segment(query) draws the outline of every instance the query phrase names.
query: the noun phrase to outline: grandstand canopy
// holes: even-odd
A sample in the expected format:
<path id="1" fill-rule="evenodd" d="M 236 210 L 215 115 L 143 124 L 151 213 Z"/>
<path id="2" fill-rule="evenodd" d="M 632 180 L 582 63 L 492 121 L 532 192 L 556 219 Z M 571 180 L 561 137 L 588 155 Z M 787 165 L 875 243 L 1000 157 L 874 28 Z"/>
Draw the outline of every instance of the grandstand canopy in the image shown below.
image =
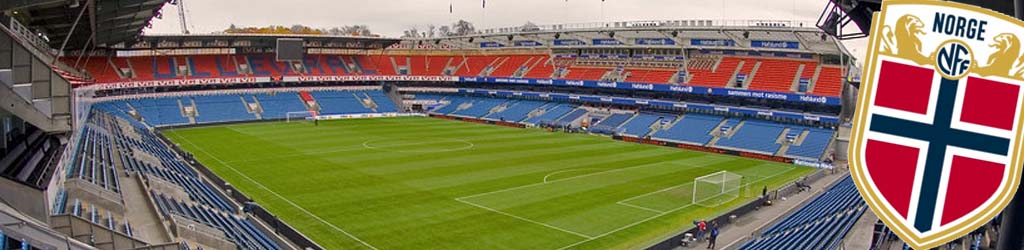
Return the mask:
<path id="1" fill-rule="evenodd" d="M 321 35 L 285 34 L 201 34 L 185 35 L 178 34 L 174 35 L 149 35 L 141 37 L 139 42 L 124 49 L 148 49 L 171 48 L 224 48 L 228 47 L 237 48 L 274 48 L 278 38 L 298 38 L 304 40 L 306 48 L 368 49 L 382 49 L 399 42 L 400 39 L 388 38 Z"/>
<path id="2" fill-rule="evenodd" d="M 0 2 L 0 10 L 5 11 L 29 28 L 47 36 L 49 45 L 54 48 L 60 48 L 65 39 L 69 37 L 65 50 L 73 50 L 88 47 L 106 47 L 126 42 L 132 42 L 139 38 L 143 28 L 147 26 L 153 17 L 159 15 L 161 7 L 165 4 L 167 0 L 5 0 Z M 91 37 L 96 40 L 90 42 Z"/>

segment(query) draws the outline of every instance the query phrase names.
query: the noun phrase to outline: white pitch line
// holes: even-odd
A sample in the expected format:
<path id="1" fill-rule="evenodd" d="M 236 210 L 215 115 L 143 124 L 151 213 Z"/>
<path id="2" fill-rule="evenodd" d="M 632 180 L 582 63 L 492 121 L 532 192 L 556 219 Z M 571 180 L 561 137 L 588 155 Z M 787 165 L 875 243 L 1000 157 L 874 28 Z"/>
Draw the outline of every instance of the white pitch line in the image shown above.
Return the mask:
<path id="1" fill-rule="evenodd" d="M 553 175 L 561 173 L 589 170 L 601 169 L 603 168 L 580 168 L 576 169 L 570 169 L 557 171 L 550 173 L 543 178 L 543 182 L 546 183 L 548 182 L 548 178 Z"/>
<path id="2" fill-rule="evenodd" d="M 568 233 L 585 238 L 589 240 L 594 239 L 594 237 L 581 233 L 562 228 L 545 223 L 525 218 L 518 216 L 505 212 L 488 207 L 471 202 L 462 200 L 461 198 L 456 198 L 455 200 L 463 203 L 469 205 L 500 214 L 531 223 L 547 227 L 553 229 Z"/>
<path id="3" fill-rule="evenodd" d="M 637 205 L 635 205 L 623 202 L 624 201 L 620 201 L 615 203 L 617 204 L 634 208 L 644 210 L 653 212 L 658 213 L 662 213 L 666 211 L 657 210 Z"/>
<path id="4" fill-rule="evenodd" d="M 654 219 L 670 213 L 672 213 L 680 210 L 695 205 L 692 203 L 687 205 L 683 206 L 667 211 L 658 214 L 636 222 L 629 224 L 613 230 L 593 237 L 593 238 L 580 241 L 564 247 L 557 249 L 558 250 L 562 250 L 588 242 L 592 240 L 604 237 L 611 234 L 637 225 Z M 740 187 L 748 186 L 753 183 L 759 182 L 759 181 L 771 178 L 782 174 L 788 172 L 788 171 L 782 171 L 766 177 L 751 182 Z"/>
<path id="5" fill-rule="evenodd" d="M 257 158 L 245 160 L 229 161 L 227 163 L 235 163 L 256 162 L 288 158 L 302 156 L 306 156 L 326 154 L 345 152 L 356 151 L 363 151 L 367 148 L 361 147 L 348 147 L 335 149 L 331 150 L 321 151 L 317 151 L 305 153 L 283 154 L 279 154 L 275 157 Z"/>
<path id="6" fill-rule="evenodd" d="M 179 135 L 180 137 L 200 151 L 208 155 L 213 159 L 219 162 L 230 169 L 249 181 L 270 193 L 285 201 L 294 207 L 335 230 L 340 232 L 367 247 L 374 250 L 379 250 L 377 248 L 364 241 L 331 223 L 314 214 L 281 195 L 277 193 L 233 167 L 197 145 L 187 138 Z"/>
<path id="7" fill-rule="evenodd" d="M 457 199 L 463 199 L 477 197 L 497 193 L 521 189 L 536 186 L 581 178 L 600 174 L 609 173 L 650 166 L 655 165 L 669 163 L 667 162 L 653 162 L 655 163 L 642 164 L 624 168 L 620 168 L 603 171 L 596 172 L 588 174 L 580 175 L 548 182 L 542 182 L 509 188 L 498 190 L 482 193 L 475 194 L 467 196 L 460 197 Z"/>
<path id="8" fill-rule="evenodd" d="M 692 182 L 688 182 L 681 184 L 677 185 L 668 187 L 663 189 L 654 191 L 636 196 L 624 200 L 618 201 L 621 202 L 626 202 L 630 201 L 644 197 L 657 193 L 663 192 L 668 190 L 686 185 L 691 185 L 694 183 Z"/>

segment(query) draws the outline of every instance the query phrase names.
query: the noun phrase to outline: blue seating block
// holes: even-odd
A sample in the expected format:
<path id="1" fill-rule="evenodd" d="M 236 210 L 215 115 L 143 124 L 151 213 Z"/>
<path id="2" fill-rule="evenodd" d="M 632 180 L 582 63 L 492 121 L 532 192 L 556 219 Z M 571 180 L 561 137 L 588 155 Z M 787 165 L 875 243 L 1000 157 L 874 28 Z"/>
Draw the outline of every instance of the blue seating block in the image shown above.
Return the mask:
<path id="1" fill-rule="evenodd" d="M 347 114 L 374 113 L 374 111 L 364 106 L 360 101 L 361 98 L 365 98 L 359 92 L 347 91 L 335 91 L 315 91 L 310 93 L 320 106 L 320 114 L 324 115 Z"/>
<path id="2" fill-rule="evenodd" d="M 546 109 L 544 113 L 540 115 L 526 119 L 524 122 L 530 124 L 549 123 L 553 122 L 559 118 L 574 110 L 574 107 L 568 104 L 556 104 Z"/>
<path id="3" fill-rule="evenodd" d="M 560 126 L 564 126 L 568 124 L 589 112 L 585 109 L 576 109 L 554 122 L 558 125 Z"/>
<path id="4" fill-rule="evenodd" d="M 738 249 L 742 250 L 781 249 L 835 249 L 866 209 L 864 202 L 860 197 L 850 177 L 847 177 L 816 198 L 764 232 L 760 238 L 747 242 Z"/>
<path id="5" fill-rule="evenodd" d="M 775 142 L 786 126 L 766 121 L 756 120 L 747 120 L 742 127 L 738 128 L 729 138 L 724 137 L 719 140 L 716 145 L 741 149 L 752 150 L 767 153 L 775 153 L 782 145 Z"/>
<path id="6" fill-rule="evenodd" d="M 259 93 L 252 96 L 259 101 L 263 111 L 261 115 L 263 119 L 282 119 L 286 118 L 288 112 L 295 112 L 308 111 L 307 107 L 303 103 L 297 92 L 278 92 L 274 93 Z"/>
<path id="7" fill-rule="evenodd" d="M 242 100 L 239 95 L 204 95 L 194 97 L 198 114 L 195 119 L 199 123 L 222 122 L 254 120 L 255 116 L 247 111 L 246 104 Z"/>
<path id="8" fill-rule="evenodd" d="M 519 101 L 511 105 L 504 110 L 499 112 L 496 112 L 485 117 L 496 120 L 502 120 L 510 122 L 517 122 L 527 118 L 528 114 L 546 104 L 545 102 L 524 100 L 526 101 Z"/>
<path id="9" fill-rule="evenodd" d="M 812 128 L 806 128 L 809 132 L 800 145 L 791 145 L 786 152 L 787 155 L 808 158 L 817 159 L 821 158 L 825 151 L 835 132 L 832 130 Z"/>
<path id="10" fill-rule="evenodd" d="M 665 139 L 680 142 L 687 142 L 699 145 L 706 145 L 713 137 L 711 134 L 716 127 L 721 123 L 723 117 L 699 114 L 686 114 L 681 120 L 675 123 L 672 127 L 658 131 L 652 137 L 661 139 Z"/>
<path id="11" fill-rule="evenodd" d="M 655 114 L 641 113 L 631 120 L 625 124 L 623 124 L 619 130 L 623 134 L 640 137 L 645 136 L 651 132 L 651 126 L 662 119 L 674 119 L 674 117 L 667 117 L 661 114 Z"/>

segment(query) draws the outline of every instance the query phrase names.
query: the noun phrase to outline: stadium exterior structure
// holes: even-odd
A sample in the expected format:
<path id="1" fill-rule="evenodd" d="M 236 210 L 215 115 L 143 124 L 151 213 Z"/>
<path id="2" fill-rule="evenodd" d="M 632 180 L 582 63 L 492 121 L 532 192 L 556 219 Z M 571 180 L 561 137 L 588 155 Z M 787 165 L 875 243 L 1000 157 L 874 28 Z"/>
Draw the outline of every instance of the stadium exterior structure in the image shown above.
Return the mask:
<path id="1" fill-rule="evenodd" d="M 495 29 L 471 36 L 428 39 L 398 39 L 286 35 L 199 35 L 145 36 L 138 41 L 118 44 L 83 55 L 66 54 L 60 61 L 86 73 L 86 77 L 74 80 L 72 134 L 54 172 L 57 185 L 44 189 L 49 218 L 43 218 L 53 230 L 42 236 L 8 231 L 9 235 L 58 239 L 59 235 L 74 235 L 74 249 L 89 249 L 78 243 L 101 233 L 128 243 L 96 242 L 91 246 L 100 249 L 124 247 L 179 248 L 197 244 L 215 248 L 318 249 L 322 248 L 262 209 L 189 158 L 188 154 L 171 145 L 139 112 L 128 112 L 110 99 L 146 100 L 154 95 L 190 97 L 193 109 L 200 96 L 179 91 L 239 89 L 260 92 L 268 87 L 299 87 L 306 92 L 330 92 L 331 87 L 351 91 L 382 92 L 387 99 L 375 99 L 382 103 L 394 101 L 398 113 L 409 109 L 408 102 L 398 90 L 388 91 L 388 85 L 405 87 L 460 87 L 464 95 L 477 91 L 467 86 L 538 89 L 545 99 L 565 88 L 598 93 L 590 97 L 566 93 L 565 98 L 577 103 L 610 103 L 624 106 L 693 112 L 703 110 L 754 119 L 795 120 L 834 126 L 845 120 L 839 109 L 851 93 L 843 79 L 848 58 L 843 47 L 817 30 L 796 22 L 764 21 L 674 20 L 543 26 L 526 30 L 511 28 Z M 141 239 L 129 221 L 137 216 L 123 213 L 129 195 L 146 198 L 144 204 L 158 211 L 144 216 L 162 221 L 154 233 L 170 237 L 164 243 L 154 238 Z M 267 58 L 275 52 L 270 42 L 282 37 L 305 39 L 307 56 L 301 61 L 279 62 Z M 117 177 L 148 188 L 136 194 L 121 187 Z M 676 101 L 660 103 L 663 99 L 628 98 L 630 94 L 671 96 Z M 65 248 L 43 240 L 32 240 L 32 249 Z M 615 135 L 620 140 L 670 145 L 645 138 Z M 710 105 L 686 100 L 720 99 L 740 101 Z M 192 113 L 180 98 L 170 112 Z M 206 122 L 185 119 L 184 126 L 200 125 Z M 523 91 L 509 91 L 510 96 L 523 96 Z M 781 78 L 774 67 L 784 68 Z M 691 145 L 680 147 L 701 150 Z"/>

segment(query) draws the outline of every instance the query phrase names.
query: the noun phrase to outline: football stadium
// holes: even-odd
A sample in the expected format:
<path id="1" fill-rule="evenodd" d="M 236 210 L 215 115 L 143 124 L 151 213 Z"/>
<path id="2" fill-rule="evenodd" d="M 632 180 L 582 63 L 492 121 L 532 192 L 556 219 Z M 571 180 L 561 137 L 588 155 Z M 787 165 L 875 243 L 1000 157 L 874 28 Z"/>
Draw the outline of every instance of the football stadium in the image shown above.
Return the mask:
<path id="1" fill-rule="evenodd" d="M 600 5 L 601 21 L 533 24 L 503 27 L 481 24 L 504 3 L 479 1 L 438 2 L 441 25 L 379 35 L 364 25 L 345 26 L 232 24 L 212 32 L 195 32 L 201 0 L 2 0 L 0 6 L 0 184 L 0 249 L 44 250 L 101 249 L 265 249 L 398 249 L 908 249 L 861 197 L 850 175 L 848 155 L 864 55 L 847 46 L 858 34 L 844 32 L 868 22 L 881 1 L 812 1 L 813 16 L 788 15 L 772 20 L 733 16 L 642 20 L 605 18 L 605 0 L 564 4 L 567 13 L 577 11 L 570 4 Z M 997 218 L 979 229 L 937 249 L 996 249 L 1002 219 Z M 161 21 L 175 28 L 169 33 L 150 32 Z M 616 1 L 619 7 L 646 3 Z M 285 12 L 290 16 L 303 20 L 301 12 Z"/>

